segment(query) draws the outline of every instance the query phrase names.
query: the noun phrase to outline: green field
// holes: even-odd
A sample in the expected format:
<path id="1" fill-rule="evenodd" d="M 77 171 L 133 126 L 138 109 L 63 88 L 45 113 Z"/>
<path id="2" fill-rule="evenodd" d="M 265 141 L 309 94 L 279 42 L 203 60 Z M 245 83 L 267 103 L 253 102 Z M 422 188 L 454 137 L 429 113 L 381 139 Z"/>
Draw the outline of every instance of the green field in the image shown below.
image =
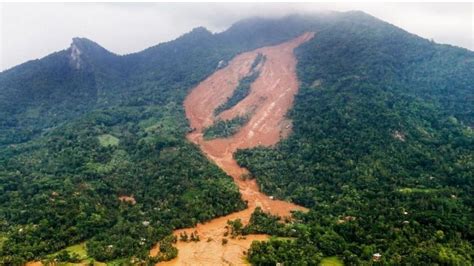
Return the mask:
<path id="1" fill-rule="evenodd" d="M 66 251 L 72 254 L 73 253 L 79 255 L 80 259 L 85 260 L 89 258 L 87 254 L 85 241 L 82 243 L 78 244 L 67 247 L 59 251 L 47 256 L 49 258 L 55 257 L 55 256 L 64 251 Z"/>
<path id="2" fill-rule="evenodd" d="M 399 189 L 398 191 L 405 194 L 414 193 L 432 193 L 440 191 L 436 189 L 426 188 L 401 188 L 403 189 Z"/>
<path id="3" fill-rule="evenodd" d="M 105 147 L 110 146 L 117 146 L 119 143 L 119 139 L 116 137 L 112 135 L 108 134 L 104 134 L 99 136 L 98 137 L 99 141 L 102 147 L 103 146 Z"/>
<path id="4" fill-rule="evenodd" d="M 344 265 L 342 261 L 337 257 L 335 256 L 331 256 L 333 257 L 327 257 L 322 259 L 321 263 L 318 265 L 323 266 L 340 266 Z"/>
<path id="5" fill-rule="evenodd" d="M 86 243 L 84 242 L 82 243 L 70 246 L 48 256 L 48 258 L 52 258 L 59 254 L 59 253 L 63 251 L 67 251 L 72 254 L 74 253 L 78 255 L 82 261 L 78 263 L 61 263 L 60 265 L 68 266 L 77 265 L 83 265 L 92 262 L 97 266 L 104 266 L 109 264 L 94 261 L 94 259 L 88 256 L 86 248 Z"/>

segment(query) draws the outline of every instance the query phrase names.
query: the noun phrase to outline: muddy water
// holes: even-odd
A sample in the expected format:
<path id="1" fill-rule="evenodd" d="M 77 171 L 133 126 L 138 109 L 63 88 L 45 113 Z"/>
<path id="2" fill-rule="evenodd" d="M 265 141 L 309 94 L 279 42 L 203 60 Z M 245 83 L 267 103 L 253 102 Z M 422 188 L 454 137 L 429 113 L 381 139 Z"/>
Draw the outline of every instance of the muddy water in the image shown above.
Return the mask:
<path id="1" fill-rule="evenodd" d="M 255 180 L 242 180 L 242 175 L 246 174 L 247 170 L 238 166 L 232 155 L 238 148 L 251 148 L 259 145 L 266 146 L 274 145 L 282 138 L 286 137 L 291 128 L 291 121 L 285 120 L 285 114 L 292 105 L 294 97 L 298 89 L 298 83 L 296 73 L 296 60 L 293 52 L 295 48 L 313 37 L 315 33 L 306 33 L 296 38 L 275 46 L 265 47 L 241 54 L 236 57 L 224 68 L 217 71 L 193 89 L 184 102 L 185 111 L 191 126 L 195 130 L 186 136 L 190 141 L 198 145 L 206 156 L 233 178 L 239 189 L 243 200 L 248 201 L 248 209 L 212 220 L 203 224 L 199 224 L 194 228 L 181 229 L 174 232 L 176 236 L 185 231 L 189 234 L 196 231 L 202 240 L 198 242 L 184 242 L 178 241 L 177 246 L 179 253 L 178 257 L 172 261 L 160 263 L 159 265 L 239 265 L 246 264 L 244 253 L 250 246 L 253 240 L 264 240 L 269 237 L 265 235 L 250 235 L 243 239 L 229 239 L 227 245 L 222 245 L 227 221 L 240 218 L 244 224 L 248 223 L 251 214 L 257 206 L 261 207 L 264 211 L 281 216 L 289 216 L 292 210 L 305 210 L 303 207 L 283 201 L 270 199 L 270 197 L 260 192 Z M 251 86 L 249 95 L 232 108 L 215 117 L 214 110 L 231 96 L 239 81 L 251 71 L 251 66 L 259 52 L 267 58 L 260 67 L 260 75 Z M 231 119 L 237 115 L 252 114 L 249 122 L 241 128 L 239 132 L 231 137 L 207 141 L 203 140 L 203 129 L 213 124 L 216 119 Z M 154 249 L 150 252 L 153 256 L 158 251 Z"/>

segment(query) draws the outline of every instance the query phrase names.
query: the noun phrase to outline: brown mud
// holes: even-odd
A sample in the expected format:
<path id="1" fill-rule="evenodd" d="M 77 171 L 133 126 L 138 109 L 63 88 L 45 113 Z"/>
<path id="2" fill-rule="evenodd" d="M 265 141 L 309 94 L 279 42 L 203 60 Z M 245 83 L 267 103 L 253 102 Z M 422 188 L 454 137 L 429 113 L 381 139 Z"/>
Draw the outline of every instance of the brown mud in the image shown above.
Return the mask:
<path id="1" fill-rule="evenodd" d="M 222 242 L 228 220 L 241 219 L 244 224 L 248 223 L 251 215 L 256 207 L 260 207 L 266 212 L 284 217 L 291 215 L 291 211 L 297 210 L 306 211 L 303 207 L 287 202 L 273 199 L 265 194 L 261 193 L 255 180 L 246 180 L 241 177 L 249 174 L 247 170 L 239 166 L 233 157 L 234 152 L 238 149 L 275 145 L 279 140 L 286 137 L 291 130 L 291 122 L 284 117 L 293 103 L 294 96 L 298 90 L 298 82 L 296 72 L 296 59 L 293 52 L 296 47 L 313 38 L 314 33 L 306 33 L 296 38 L 278 45 L 261 48 L 238 55 L 224 68 L 218 70 L 192 90 L 185 100 L 184 105 L 188 120 L 193 131 L 187 135 L 188 140 L 198 145 L 205 155 L 229 175 L 233 178 L 238 187 L 244 201 L 248 201 L 248 208 L 244 210 L 200 224 L 195 227 L 177 230 L 173 233 L 179 238 L 180 233 L 185 232 L 189 235 L 193 232 L 197 232 L 201 240 L 197 242 L 186 242 L 178 241 L 176 245 L 179 251 L 178 257 L 171 261 L 159 263 L 159 265 L 241 265 L 246 264 L 244 252 L 248 249 L 253 240 L 264 240 L 269 237 L 265 235 L 249 235 L 244 239 L 226 237 L 229 242 L 223 246 Z M 217 118 L 214 114 L 214 110 L 231 96 L 241 79 L 250 73 L 252 64 L 259 53 L 266 57 L 259 69 L 261 73 L 251 86 L 249 95 L 232 108 L 221 113 Z M 250 120 L 234 135 L 229 137 L 210 140 L 203 140 L 203 129 L 211 125 L 218 119 L 228 120 L 240 115 L 251 115 Z M 150 255 L 156 255 L 159 249 L 155 248 L 150 251 Z"/>

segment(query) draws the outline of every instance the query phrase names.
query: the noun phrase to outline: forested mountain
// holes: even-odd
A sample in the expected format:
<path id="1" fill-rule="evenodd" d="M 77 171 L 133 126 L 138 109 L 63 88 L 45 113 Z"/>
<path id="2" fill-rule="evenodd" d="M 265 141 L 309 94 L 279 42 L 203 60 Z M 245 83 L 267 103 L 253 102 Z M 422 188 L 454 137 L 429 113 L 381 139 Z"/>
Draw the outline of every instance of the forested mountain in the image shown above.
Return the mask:
<path id="1" fill-rule="evenodd" d="M 261 264 L 287 261 L 291 264 L 308 263 L 314 258 L 312 253 L 318 251 L 325 256 L 339 255 L 348 264 L 366 264 L 375 253 L 383 254 L 382 263 L 420 265 L 434 264 L 451 265 L 471 265 L 474 258 L 473 237 L 474 133 L 472 129 L 474 114 L 474 53 L 467 50 L 430 42 L 369 16 L 352 13 L 333 25 L 317 33 L 317 37 L 305 44 L 297 50 L 300 91 L 289 117 L 293 119 L 293 134 L 274 149 L 262 148 L 240 151 L 236 158 L 255 175 L 262 190 L 270 195 L 290 200 L 311 208 L 311 212 L 300 220 L 305 232 L 292 245 L 278 241 L 253 246 L 249 255 L 252 263 Z M 317 246 L 298 258 L 290 255 L 313 246 Z M 282 249 L 286 252 L 273 252 Z"/>
<path id="2" fill-rule="evenodd" d="M 474 225 L 473 200 L 474 142 L 474 52 L 431 42 L 361 12 L 347 12 L 270 19 L 254 18 L 238 22 L 222 33 L 213 34 L 204 28 L 197 28 L 175 40 L 133 54 L 118 56 L 85 38 L 75 38 L 70 47 L 41 59 L 28 62 L 0 73 L 0 264 L 19 264 L 44 257 L 71 245 L 87 241 L 88 256 L 100 261 L 127 259 L 133 256 L 148 260 L 148 251 L 153 244 L 169 235 L 172 229 L 188 226 L 244 208 L 237 189 L 229 177 L 205 158 L 184 136 L 189 131 L 182 104 L 189 90 L 216 70 L 220 61 L 227 62 L 239 53 L 290 39 L 306 31 L 315 31 L 316 37 L 296 49 L 300 89 L 289 117 L 293 120 L 293 133 L 274 148 L 259 148 L 239 151 L 235 158 L 255 175 L 261 189 L 269 195 L 293 201 L 311 209 L 308 214 L 300 214 L 295 221 L 295 241 L 277 240 L 253 245 L 249 253 L 250 262 L 260 265 L 271 265 L 277 262 L 292 264 L 318 264 L 315 260 L 324 256 L 338 256 L 347 264 L 370 264 L 375 252 L 383 253 L 381 263 L 389 264 L 430 263 L 468 266 L 474 259 L 473 237 Z M 163 243 L 170 257 L 176 255 L 176 250 Z"/>
<path id="3" fill-rule="evenodd" d="M 184 137 L 188 129 L 181 104 L 189 89 L 214 71 L 221 60 L 227 61 L 239 52 L 277 43 L 300 34 L 304 29 L 283 32 L 266 30 L 276 22 L 259 19 L 237 25 L 222 34 L 212 34 L 204 28 L 198 28 L 173 41 L 155 46 L 138 53 L 122 56 L 115 55 L 86 38 L 75 38 L 69 48 L 38 60 L 34 60 L 0 73 L 0 195 L 1 241 L 0 262 L 4 264 L 16 264 L 43 257 L 67 246 L 86 240 L 90 257 L 104 261 L 135 256 L 147 259 L 149 247 L 176 228 L 187 226 L 244 208 L 237 189 L 228 176 L 207 161 Z M 254 25 L 261 25 L 262 30 L 255 30 Z M 236 39 L 246 40 L 236 44 Z M 117 243 L 109 250 L 110 243 Z"/>
<path id="4" fill-rule="evenodd" d="M 220 60 L 230 60 L 236 53 L 266 45 L 277 43 L 294 36 L 301 32 L 265 32 L 263 39 L 260 31 L 251 30 L 253 23 L 241 26 L 237 25 L 223 33 L 214 35 L 203 28 L 197 28 L 176 40 L 149 48 L 141 52 L 124 56 L 118 56 L 109 52 L 92 41 L 84 38 L 74 38 L 71 45 L 68 49 L 50 55 L 42 59 L 28 62 L 1 73 L 0 78 L 0 145 L 27 141 L 48 128 L 97 108 L 124 105 L 164 104 L 170 101 L 170 96 L 174 100 L 184 97 L 191 84 L 195 84 L 213 71 Z M 244 39 L 246 42 L 235 42 L 236 39 Z"/>

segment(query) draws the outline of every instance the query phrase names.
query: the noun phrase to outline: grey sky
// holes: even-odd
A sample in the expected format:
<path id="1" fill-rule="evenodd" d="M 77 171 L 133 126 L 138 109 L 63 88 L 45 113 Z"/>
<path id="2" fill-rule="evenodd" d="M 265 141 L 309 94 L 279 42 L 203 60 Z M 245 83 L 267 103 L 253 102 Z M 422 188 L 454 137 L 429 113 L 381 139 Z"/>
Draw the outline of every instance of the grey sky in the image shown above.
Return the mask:
<path id="1" fill-rule="evenodd" d="M 251 16 L 281 16 L 292 13 L 300 13 L 324 10 L 361 10 L 425 38 L 433 38 L 436 42 L 452 44 L 474 50 L 474 4 L 470 3 L 308 3 L 299 4 L 279 3 L 243 3 L 233 4 L 179 3 L 173 4 L 161 3 L 121 4 L 101 3 L 68 4 L 56 3 L 4 3 L 0 3 L 0 71 L 32 59 L 39 58 L 68 47 L 73 37 L 86 37 L 95 41 L 110 51 L 120 54 L 132 53 L 156 44 L 173 39 L 197 26 L 204 26 L 215 33 L 224 30 L 237 20 Z"/>

